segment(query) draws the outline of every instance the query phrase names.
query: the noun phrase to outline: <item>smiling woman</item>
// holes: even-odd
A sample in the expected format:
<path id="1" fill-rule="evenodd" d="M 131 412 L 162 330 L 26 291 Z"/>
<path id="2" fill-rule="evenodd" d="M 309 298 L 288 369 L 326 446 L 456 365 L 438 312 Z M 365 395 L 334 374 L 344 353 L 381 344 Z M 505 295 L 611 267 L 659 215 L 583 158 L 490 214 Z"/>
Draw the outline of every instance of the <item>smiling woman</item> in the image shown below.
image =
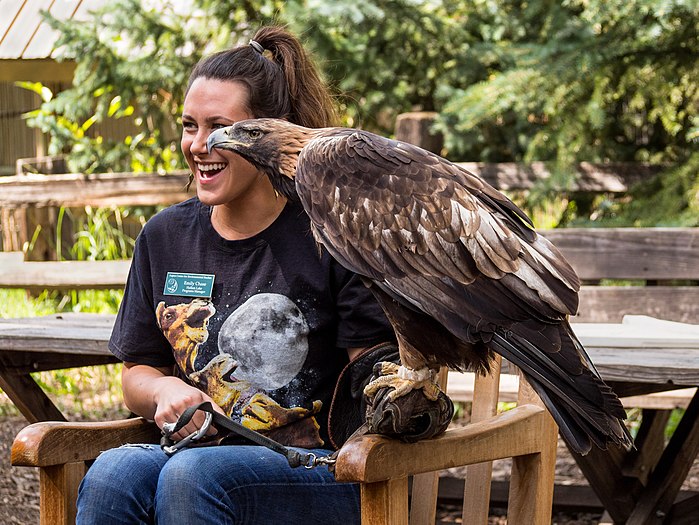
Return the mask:
<path id="1" fill-rule="evenodd" d="M 125 363 L 122 376 L 125 403 L 133 412 L 155 421 L 159 427 L 173 423 L 188 407 L 208 400 L 224 413 L 286 445 L 308 448 L 319 456 L 329 454 L 328 413 L 336 382 L 351 354 L 394 339 L 394 334 L 372 295 L 356 275 L 343 268 L 325 251 L 319 252 L 303 209 L 275 191 L 266 175 L 234 152 L 207 149 L 206 140 L 213 131 L 246 119 L 265 117 L 284 118 L 304 126 L 325 127 L 335 124 L 331 98 L 300 42 L 284 29 L 270 27 L 259 29 L 252 42 L 208 57 L 196 66 L 190 78 L 183 107 L 181 149 L 190 169 L 198 196 L 161 212 L 148 221 L 137 240 L 127 286 L 109 347 Z M 244 446 L 186 448 L 171 458 L 155 447 L 129 447 L 107 451 L 96 460 L 82 483 L 78 500 L 77 523 L 316 523 L 359 523 L 359 494 L 356 485 L 337 483 L 327 468 L 291 469 L 284 458 L 265 448 Z M 201 428 L 204 419 L 200 412 L 172 439 L 179 440 Z M 360 414 L 359 401 L 352 410 Z"/>

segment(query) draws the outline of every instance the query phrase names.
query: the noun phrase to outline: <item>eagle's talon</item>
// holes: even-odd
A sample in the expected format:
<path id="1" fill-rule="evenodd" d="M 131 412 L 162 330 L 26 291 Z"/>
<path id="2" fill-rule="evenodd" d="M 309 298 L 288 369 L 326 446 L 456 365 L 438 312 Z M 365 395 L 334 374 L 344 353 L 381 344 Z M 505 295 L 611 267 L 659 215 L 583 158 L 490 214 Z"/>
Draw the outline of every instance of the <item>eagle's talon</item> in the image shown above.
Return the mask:
<path id="1" fill-rule="evenodd" d="M 397 374 L 400 367 L 401 366 L 396 363 L 388 361 L 384 361 L 379 363 L 381 366 L 380 375 L 382 376 L 393 375 Z"/>
<path id="2" fill-rule="evenodd" d="M 441 390 L 435 381 L 434 374 L 430 369 L 426 368 L 419 370 L 413 370 L 391 363 L 383 362 L 381 367 L 382 375 L 368 384 L 364 390 L 364 394 L 371 400 L 381 388 L 388 387 L 392 387 L 394 390 L 388 393 L 388 400 L 392 401 L 407 394 L 413 390 L 422 389 L 425 396 L 432 401 L 436 401 Z M 388 373 L 384 376 L 384 370 Z"/>

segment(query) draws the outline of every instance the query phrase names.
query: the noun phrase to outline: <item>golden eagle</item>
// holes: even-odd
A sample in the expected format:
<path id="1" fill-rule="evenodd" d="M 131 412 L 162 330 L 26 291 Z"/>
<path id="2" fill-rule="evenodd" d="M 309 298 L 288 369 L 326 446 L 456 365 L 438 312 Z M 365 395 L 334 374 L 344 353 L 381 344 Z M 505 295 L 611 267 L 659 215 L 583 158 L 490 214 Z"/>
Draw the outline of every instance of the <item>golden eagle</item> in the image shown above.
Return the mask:
<path id="1" fill-rule="evenodd" d="M 514 203 L 477 176 L 439 156 L 415 146 L 356 129 L 340 128 L 308 129 L 279 119 L 254 119 L 216 130 L 208 138 L 207 147 L 234 151 L 265 173 L 278 193 L 301 202 L 311 221 L 314 236 L 342 265 L 365 278 L 396 331 L 402 366 L 387 379 L 379 378 L 383 386 L 389 380 L 396 397 L 415 388 L 424 388 L 426 395 L 435 395 L 434 372 L 440 365 L 487 372 L 493 350 L 518 366 L 543 400 L 572 449 L 583 454 L 589 451 L 593 442 L 603 450 L 610 443 L 628 446 L 632 443 L 624 424 L 625 412 L 614 392 L 604 383 L 568 323 L 568 316 L 577 312 L 579 279 L 569 264 L 550 242 L 536 233 L 529 218 Z M 378 386 L 369 384 L 367 392 L 371 394 Z"/>

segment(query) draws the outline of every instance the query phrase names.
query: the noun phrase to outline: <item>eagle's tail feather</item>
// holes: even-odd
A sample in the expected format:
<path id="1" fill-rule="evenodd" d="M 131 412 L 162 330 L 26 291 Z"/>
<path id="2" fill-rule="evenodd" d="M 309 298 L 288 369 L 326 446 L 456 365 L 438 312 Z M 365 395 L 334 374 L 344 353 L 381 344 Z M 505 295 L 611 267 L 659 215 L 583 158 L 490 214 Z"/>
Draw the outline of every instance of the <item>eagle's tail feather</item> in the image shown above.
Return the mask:
<path id="1" fill-rule="evenodd" d="M 625 414 L 618 399 L 611 390 L 601 379 L 594 368 L 587 367 L 589 360 L 583 348 L 572 333 L 570 337 L 563 337 L 563 342 L 571 347 L 561 348 L 561 352 L 570 351 L 581 353 L 581 372 L 574 375 L 560 368 L 551 355 L 538 349 L 532 344 L 510 332 L 497 331 L 491 341 L 492 348 L 521 369 L 527 379 L 540 396 L 557 423 L 562 436 L 574 451 L 584 455 L 589 451 L 593 442 L 603 450 L 610 443 L 625 446 L 632 446 L 632 440 L 622 420 Z"/>

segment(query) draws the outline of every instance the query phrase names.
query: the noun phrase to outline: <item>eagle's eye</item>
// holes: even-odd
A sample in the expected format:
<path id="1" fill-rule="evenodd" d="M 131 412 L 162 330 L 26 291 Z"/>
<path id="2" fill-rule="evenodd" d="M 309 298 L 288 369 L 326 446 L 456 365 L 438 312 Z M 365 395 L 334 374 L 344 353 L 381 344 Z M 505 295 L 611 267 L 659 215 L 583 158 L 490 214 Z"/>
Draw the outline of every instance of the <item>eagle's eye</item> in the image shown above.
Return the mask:
<path id="1" fill-rule="evenodd" d="M 261 137 L 262 136 L 262 132 L 260 130 L 256 129 L 252 129 L 248 131 L 248 133 L 249 137 L 253 139 L 257 139 Z"/>

